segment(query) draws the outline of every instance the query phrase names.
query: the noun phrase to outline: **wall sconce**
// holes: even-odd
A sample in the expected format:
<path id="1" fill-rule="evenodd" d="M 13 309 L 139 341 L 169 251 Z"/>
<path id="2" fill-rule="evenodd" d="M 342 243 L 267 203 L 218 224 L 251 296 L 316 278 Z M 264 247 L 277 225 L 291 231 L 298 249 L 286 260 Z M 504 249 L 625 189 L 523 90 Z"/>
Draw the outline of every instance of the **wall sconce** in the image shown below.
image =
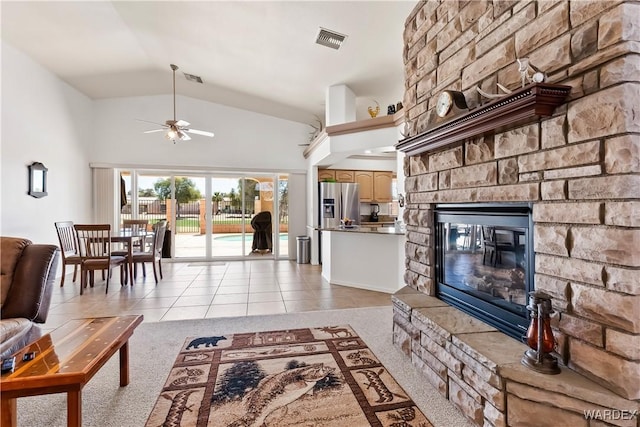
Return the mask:
<path id="1" fill-rule="evenodd" d="M 47 190 L 47 173 L 48 169 L 41 163 L 35 162 L 28 166 L 29 172 L 29 187 L 28 194 L 33 197 L 40 198 L 44 197 L 48 195 Z"/>
<path id="2" fill-rule="evenodd" d="M 537 291 L 529 292 L 530 299 L 527 308 L 530 312 L 531 322 L 527 331 L 527 345 L 531 348 L 525 352 L 521 361 L 523 365 L 543 374 L 558 374 L 561 372 L 556 359 L 550 353 L 554 350 L 556 343 L 550 323 L 550 315 L 552 312 L 551 297 L 543 292 Z"/>

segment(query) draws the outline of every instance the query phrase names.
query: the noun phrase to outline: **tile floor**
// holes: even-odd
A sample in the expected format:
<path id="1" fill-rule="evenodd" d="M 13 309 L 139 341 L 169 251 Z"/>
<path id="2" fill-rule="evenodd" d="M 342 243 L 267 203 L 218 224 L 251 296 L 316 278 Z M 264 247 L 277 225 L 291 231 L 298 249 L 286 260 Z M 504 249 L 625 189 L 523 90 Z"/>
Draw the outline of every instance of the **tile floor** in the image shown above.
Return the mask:
<path id="1" fill-rule="evenodd" d="M 147 263 L 147 278 L 142 277 L 141 268 L 133 286 L 121 286 L 117 268 L 110 279 L 109 290 L 105 295 L 105 283 L 97 273 L 94 288 L 86 288 L 83 295 L 79 295 L 79 278 L 73 284 L 71 274 L 67 274 L 64 287 L 60 287 L 58 278 L 53 290 L 51 306 L 46 324 L 41 326 L 46 330 L 54 329 L 72 318 L 99 316 L 110 316 L 122 314 L 144 314 L 145 322 L 268 314 L 391 305 L 391 296 L 387 294 L 330 284 L 321 277 L 321 266 L 297 263 L 293 261 L 253 260 L 249 261 L 163 263 L 164 278 L 156 285 L 153 276 L 151 265 Z"/>

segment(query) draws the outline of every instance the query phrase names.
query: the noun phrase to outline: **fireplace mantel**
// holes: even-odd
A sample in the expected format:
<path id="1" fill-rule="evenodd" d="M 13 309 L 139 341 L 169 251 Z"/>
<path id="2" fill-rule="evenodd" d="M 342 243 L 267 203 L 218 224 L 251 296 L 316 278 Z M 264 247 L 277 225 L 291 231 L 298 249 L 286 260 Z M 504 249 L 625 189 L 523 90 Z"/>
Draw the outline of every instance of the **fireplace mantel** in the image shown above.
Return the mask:
<path id="1" fill-rule="evenodd" d="M 418 135 L 402 140 L 396 145 L 396 149 L 410 155 L 415 155 L 434 150 L 446 145 L 485 134 L 497 133 L 533 122 L 544 116 L 551 116 L 556 107 L 563 104 L 571 89 L 571 86 L 539 83 L 530 85 L 518 90 L 443 123 L 437 125 Z"/>

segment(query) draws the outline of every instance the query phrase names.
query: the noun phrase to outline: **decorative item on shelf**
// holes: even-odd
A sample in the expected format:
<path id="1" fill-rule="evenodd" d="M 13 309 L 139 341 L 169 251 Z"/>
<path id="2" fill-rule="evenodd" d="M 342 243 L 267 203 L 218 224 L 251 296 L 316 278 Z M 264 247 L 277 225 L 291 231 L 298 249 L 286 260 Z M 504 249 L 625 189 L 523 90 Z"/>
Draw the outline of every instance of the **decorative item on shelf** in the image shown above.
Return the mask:
<path id="1" fill-rule="evenodd" d="M 521 361 L 522 364 L 540 373 L 547 374 L 558 374 L 561 372 L 556 359 L 550 353 L 554 350 L 556 343 L 550 323 L 550 315 L 552 312 L 551 297 L 545 293 L 540 291 L 534 291 L 529 293 L 529 304 L 527 308 L 530 312 L 531 322 L 527 331 L 527 345 L 531 348 L 524 353 Z"/>
<path id="2" fill-rule="evenodd" d="M 368 112 L 371 117 L 371 118 L 375 118 L 379 113 L 380 112 L 380 108 L 379 104 L 375 99 L 374 101 L 376 105 L 373 109 L 370 105 L 368 108 Z"/>
<path id="3" fill-rule="evenodd" d="M 44 197 L 48 195 L 47 190 L 47 174 L 48 170 L 41 162 L 35 162 L 28 166 L 29 174 L 29 187 L 28 194 L 35 198 L 40 198 Z"/>
<path id="4" fill-rule="evenodd" d="M 462 92 L 451 90 L 445 90 L 439 94 L 436 105 L 435 110 L 438 117 L 443 118 L 450 114 L 456 114 L 468 109 L 465 96 Z"/>
<path id="5" fill-rule="evenodd" d="M 546 75 L 535 68 L 530 64 L 528 58 L 518 58 L 516 60 L 518 65 L 518 69 L 521 75 L 522 89 L 528 84 L 541 83 L 546 80 Z M 478 85 L 476 88 L 477 92 L 482 96 L 489 99 L 496 99 L 512 93 L 512 91 L 499 83 L 496 83 L 499 92 L 494 94 L 483 91 Z"/>
<path id="6" fill-rule="evenodd" d="M 313 128 L 313 132 L 309 132 L 309 143 L 297 144 L 300 146 L 309 146 L 311 142 L 313 142 L 318 135 L 322 132 L 323 128 L 323 124 L 319 117 L 316 115 L 314 115 L 317 126 L 313 125 L 314 124 L 309 124 L 309 126 Z"/>
<path id="7" fill-rule="evenodd" d="M 521 74 L 522 87 L 525 87 L 527 83 L 540 83 L 545 82 L 546 78 L 545 74 L 534 68 L 529 62 L 528 58 L 517 58 L 516 60 L 518 64 L 518 69 Z"/>
<path id="8" fill-rule="evenodd" d="M 483 91 L 478 85 L 476 88 L 477 92 L 483 97 L 491 99 L 500 98 L 504 96 L 512 93 L 512 91 L 502 85 L 498 83 L 497 82 L 498 90 L 503 92 L 505 93 L 498 93 L 494 94 Z"/>
<path id="9" fill-rule="evenodd" d="M 396 112 L 400 111 L 403 107 L 403 106 L 402 102 L 398 102 L 396 106 Z"/>
<path id="10" fill-rule="evenodd" d="M 395 114 L 396 110 L 395 111 L 395 106 L 392 104 L 388 106 L 387 111 L 387 115 L 391 115 Z"/>

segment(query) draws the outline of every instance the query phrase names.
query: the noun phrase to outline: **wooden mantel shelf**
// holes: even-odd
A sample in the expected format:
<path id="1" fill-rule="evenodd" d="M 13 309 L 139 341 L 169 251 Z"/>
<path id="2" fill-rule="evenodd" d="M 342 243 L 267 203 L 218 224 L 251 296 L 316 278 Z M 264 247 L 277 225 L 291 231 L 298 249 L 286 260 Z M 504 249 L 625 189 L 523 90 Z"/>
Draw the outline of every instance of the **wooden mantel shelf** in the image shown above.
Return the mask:
<path id="1" fill-rule="evenodd" d="M 564 103 L 571 89 L 570 86 L 540 83 L 527 86 L 443 123 L 437 125 L 418 135 L 404 139 L 395 145 L 396 149 L 410 155 L 415 155 L 431 151 L 455 142 L 489 133 L 497 133 L 536 121 L 543 116 L 551 116 L 556 107 Z"/>

